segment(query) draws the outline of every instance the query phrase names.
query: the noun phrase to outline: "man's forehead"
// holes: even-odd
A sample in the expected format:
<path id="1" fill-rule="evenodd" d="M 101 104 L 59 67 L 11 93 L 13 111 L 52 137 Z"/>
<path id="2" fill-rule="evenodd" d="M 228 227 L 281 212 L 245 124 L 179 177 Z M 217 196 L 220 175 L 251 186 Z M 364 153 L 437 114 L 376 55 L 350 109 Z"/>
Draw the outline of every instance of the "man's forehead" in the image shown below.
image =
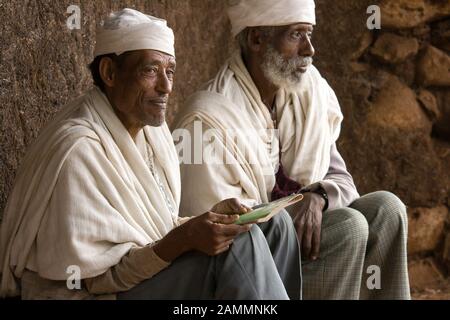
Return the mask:
<path id="1" fill-rule="evenodd" d="M 312 24 L 308 23 L 295 23 L 290 25 L 289 25 L 286 27 L 290 30 L 298 30 L 313 31 L 314 28 Z"/>
<path id="2" fill-rule="evenodd" d="M 136 57 L 140 63 L 151 63 L 172 64 L 176 64 L 176 59 L 172 55 L 159 51 L 150 49 L 146 49 L 144 50 L 137 50 L 132 53 L 137 56 Z"/>

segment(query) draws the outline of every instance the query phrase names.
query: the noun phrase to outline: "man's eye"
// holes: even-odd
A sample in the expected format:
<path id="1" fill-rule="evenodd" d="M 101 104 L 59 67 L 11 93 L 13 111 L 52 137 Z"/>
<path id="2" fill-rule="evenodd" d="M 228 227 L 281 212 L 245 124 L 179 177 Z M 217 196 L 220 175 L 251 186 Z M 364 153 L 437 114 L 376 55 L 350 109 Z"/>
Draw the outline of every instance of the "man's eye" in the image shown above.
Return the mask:
<path id="1" fill-rule="evenodd" d="M 294 39 L 299 39 L 303 36 L 302 35 L 300 32 L 296 31 L 292 33 L 291 32 L 291 37 Z"/>
<path id="2" fill-rule="evenodd" d="M 143 71 L 145 74 L 153 75 L 158 73 L 158 68 L 154 67 L 148 67 L 150 68 L 144 68 Z"/>
<path id="3" fill-rule="evenodd" d="M 305 41 L 307 39 L 311 40 L 312 38 L 312 32 L 304 32 L 294 31 L 296 32 L 291 33 L 291 38 L 295 40 L 300 40 Z"/>
<path id="4" fill-rule="evenodd" d="M 173 79 L 174 77 L 175 71 L 170 69 L 169 68 L 166 72 L 166 74 L 169 79 Z"/>

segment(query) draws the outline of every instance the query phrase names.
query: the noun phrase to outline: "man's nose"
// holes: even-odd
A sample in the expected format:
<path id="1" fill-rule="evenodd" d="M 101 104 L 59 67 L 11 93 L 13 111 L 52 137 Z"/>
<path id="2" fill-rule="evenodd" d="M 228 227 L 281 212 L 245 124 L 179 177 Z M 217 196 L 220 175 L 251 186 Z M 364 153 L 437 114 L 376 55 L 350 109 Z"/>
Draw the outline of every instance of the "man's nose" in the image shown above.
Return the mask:
<path id="1" fill-rule="evenodd" d="M 173 84 L 171 80 L 170 80 L 165 72 L 161 72 L 158 76 L 157 82 L 156 84 L 156 88 L 155 88 L 157 92 L 165 94 L 169 94 L 171 93 Z"/>
<path id="2" fill-rule="evenodd" d="M 315 53 L 315 50 L 312 44 L 311 39 L 307 36 L 305 40 L 301 46 L 300 44 L 299 50 L 299 54 L 300 56 L 309 57 L 313 57 Z"/>

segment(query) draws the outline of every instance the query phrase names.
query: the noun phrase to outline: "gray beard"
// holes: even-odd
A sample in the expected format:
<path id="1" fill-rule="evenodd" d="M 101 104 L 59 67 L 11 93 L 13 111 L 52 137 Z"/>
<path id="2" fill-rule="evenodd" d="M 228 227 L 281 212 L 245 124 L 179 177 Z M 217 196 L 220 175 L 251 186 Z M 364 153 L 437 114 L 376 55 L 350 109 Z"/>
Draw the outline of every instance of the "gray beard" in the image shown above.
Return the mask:
<path id="1" fill-rule="evenodd" d="M 300 56 L 286 60 L 273 46 L 269 46 L 264 56 L 264 59 L 261 67 L 266 78 L 276 86 L 280 88 L 288 89 L 297 87 L 301 80 L 304 74 L 297 69 L 303 66 L 310 66 L 314 60 L 310 57 L 302 57 Z"/>

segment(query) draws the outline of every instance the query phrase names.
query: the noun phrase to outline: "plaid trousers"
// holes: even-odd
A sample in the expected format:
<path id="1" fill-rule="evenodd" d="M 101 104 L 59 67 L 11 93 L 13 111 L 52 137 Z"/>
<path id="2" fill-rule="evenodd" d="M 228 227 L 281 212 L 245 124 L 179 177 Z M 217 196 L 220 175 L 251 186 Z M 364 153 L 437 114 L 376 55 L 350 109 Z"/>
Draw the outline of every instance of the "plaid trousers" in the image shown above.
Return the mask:
<path id="1" fill-rule="evenodd" d="M 406 208 L 400 199 L 390 192 L 378 191 L 364 196 L 356 200 L 348 207 L 327 211 L 323 213 L 320 254 L 316 261 L 306 261 L 302 262 L 303 282 L 303 299 L 410 299 L 410 293 L 407 263 L 407 217 Z M 376 285 L 376 279 L 378 275 L 380 285 Z"/>

